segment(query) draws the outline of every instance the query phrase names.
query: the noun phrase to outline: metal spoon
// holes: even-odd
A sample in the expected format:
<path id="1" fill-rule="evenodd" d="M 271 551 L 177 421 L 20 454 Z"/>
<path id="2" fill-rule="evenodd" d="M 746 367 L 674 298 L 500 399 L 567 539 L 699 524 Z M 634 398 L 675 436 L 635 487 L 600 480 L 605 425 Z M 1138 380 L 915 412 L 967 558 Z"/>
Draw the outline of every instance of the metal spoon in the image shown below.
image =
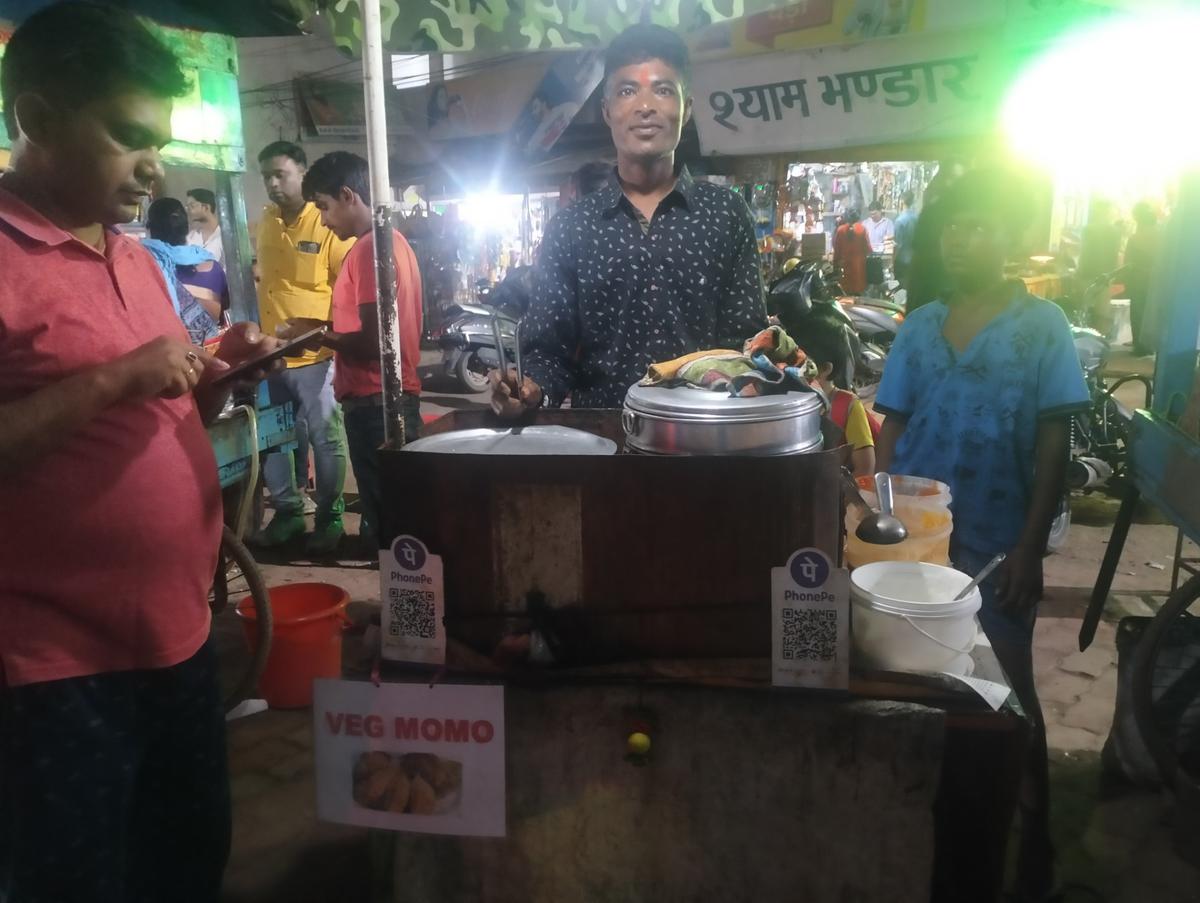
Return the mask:
<path id="1" fill-rule="evenodd" d="M 952 601 L 959 601 L 965 598 L 977 587 L 1004 561 L 1006 557 L 1006 553 L 999 553 L 985 565 L 966 587 L 957 594 Z"/>
<path id="2" fill-rule="evenodd" d="M 856 531 L 856 536 L 865 543 L 884 545 L 898 544 L 908 537 L 907 530 L 901 521 L 894 516 L 892 490 L 890 475 L 886 473 L 876 473 L 875 478 L 876 491 L 880 502 L 880 512 L 863 519 Z"/>
<path id="3" fill-rule="evenodd" d="M 498 360 L 498 368 L 500 372 L 502 381 L 507 379 L 508 372 L 505 350 L 502 339 L 502 333 L 500 323 L 500 318 L 498 313 L 493 313 L 491 317 L 491 323 Z"/>

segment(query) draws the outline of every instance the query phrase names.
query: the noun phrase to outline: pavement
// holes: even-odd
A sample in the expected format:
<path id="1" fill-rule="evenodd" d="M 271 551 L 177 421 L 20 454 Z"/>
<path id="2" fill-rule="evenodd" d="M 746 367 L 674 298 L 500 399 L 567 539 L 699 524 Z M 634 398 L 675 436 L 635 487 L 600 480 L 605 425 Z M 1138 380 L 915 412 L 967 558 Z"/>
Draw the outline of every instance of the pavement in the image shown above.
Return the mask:
<path id="1" fill-rule="evenodd" d="M 1093 645 L 1082 654 L 1078 648 L 1079 629 L 1118 503 L 1098 493 L 1074 500 L 1074 520 L 1066 546 L 1045 561 L 1046 592 L 1035 634 L 1035 672 L 1048 726 L 1054 813 L 1053 824 L 1061 882 L 1069 888 L 1064 903 L 1200 903 L 1200 871 L 1172 850 L 1172 802 L 1160 791 L 1140 789 L 1111 780 L 1102 773 L 1101 750 L 1112 725 L 1118 676 L 1115 632 L 1121 617 L 1152 615 L 1169 591 L 1176 532 L 1151 510 L 1139 511 L 1125 548 L 1112 592 Z M 310 711 L 268 711 L 230 723 L 229 738 L 234 808 L 234 843 L 223 900 L 233 901 L 361 901 L 391 899 L 390 893 L 371 887 L 369 835 L 364 830 L 320 823 L 315 817 Z M 368 562 L 348 557 L 329 562 L 281 561 L 262 565 L 269 585 L 314 580 L 332 582 L 348 590 L 360 618 L 378 604 L 378 573 Z M 438 376 L 435 355 L 423 355 L 424 408 L 437 413 L 480 406 L 484 397 L 459 395 Z M 346 642 L 351 670 L 365 665 L 361 644 L 352 638 Z M 216 626 L 227 647 L 239 628 L 227 613 Z M 1120 369 L 1143 369 L 1146 361 L 1120 361 Z M 1200 557 L 1200 550 L 1185 542 L 1184 556 Z M 351 534 L 357 527 L 353 503 L 347 521 Z"/>

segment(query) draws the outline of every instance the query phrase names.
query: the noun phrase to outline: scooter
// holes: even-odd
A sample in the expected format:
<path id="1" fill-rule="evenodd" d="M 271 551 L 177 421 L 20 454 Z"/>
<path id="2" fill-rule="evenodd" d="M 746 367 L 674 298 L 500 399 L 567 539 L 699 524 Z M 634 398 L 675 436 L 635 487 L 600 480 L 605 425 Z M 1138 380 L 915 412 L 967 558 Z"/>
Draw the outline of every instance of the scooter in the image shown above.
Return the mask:
<path id="1" fill-rule="evenodd" d="M 854 322 L 856 330 L 865 341 L 887 352 L 890 348 L 905 318 L 905 305 L 906 293 L 895 280 L 889 280 L 883 285 L 883 296 L 847 294 L 838 285 L 838 290 L 842 292 L 838 299 Z M 826 280 L 832 284 L 833 268 L 828 264 Z"/>
<path id="2" fill-rule="evenodd" d="M 504 346 L 505 360 L 516 360 L 517 326 L 527 306 L 531 290 L 532 267 L 515 267 L 497 287 L 489 292 L 487 303 L 454 305 L 449 309 L 443 326 L 434 335 L 443 353 L 443 372 L 456 380 L 464 392 L 479 393 L 487 391 L 487 372 L 499 366 L 495 337 L 498 331 Z"/>
<path id="3" fill-rule="evenodd" d="M 515 334 L 518 321 L 491 306 L 465 304 L 450 307 L 444 325 L 435 335 L 443 354 L 442 364 L 445 375 L 456 380 L 463 392 L 482 393 L 488 389 L 487 373 L 498 366 L 495 337 L 494 323 L 498 321 L 506 355 L 510 360 L 515 351 Z"/>
<path id="4" fill-rule="evenodd" d="M 1091 402 L 1090 410 L 1073 415 L 1070 425 L 1070 458 L 1066 473 L 1066 492 L 1052 524 L 1047 551 L 1056 551 L 1065 543 L 1070 525 L 1070 493 L 1075 492 L 1088 493 L 1112 487 L 1124 478 L 1128 452 L 1128 434 L 1134 412 L 1115 397 L 1116 390 L 1131 382 L 1141 383 L 1144 390 L 1144 406 L 1149 409 L 1153 400 L 1153 382 L 1151 377 L 1139 374 L 1127 374 L 1109 385 L 1103 377 L 1111 351 L 1111 343 L 1102 333 L 1088 325 L 1096 308 L 1096 299 L 1106 297 L 1123 272 L 1118 270 L 1101 276 L 1085 288 L 1078 302 L 1068 298 L 1057 301 L 1072 321 L 1071 333 Z"/>
<path id="5" fill-rule="evenodd" d="M 838 299 L 838 304 L 844 309 L 863 345 L 866 369 L 870 374 L 870 380 L 861 380 L 859 388 L 875 387 L 881 378 L 883 365 L 904 319 L 904 312 L 902 308 L 883 299 L 846 296 Z"/>
<path id="6" fill-rule="evenodd" d="M 844 324 L 848 347 L 846 372 L 833 374 L 834 383 L 844 388 L 857 390 L 878 383 L 886 356 L 884 351 L 863 341 L 850 314 L 832 296 L 825 278 L 823 263 L 817 261 L 797 261 L 769 286 L 766 297 L 767 312 L 792 336 L 802 336 L 804 319 L 814 313 L 821 313 Z"/>

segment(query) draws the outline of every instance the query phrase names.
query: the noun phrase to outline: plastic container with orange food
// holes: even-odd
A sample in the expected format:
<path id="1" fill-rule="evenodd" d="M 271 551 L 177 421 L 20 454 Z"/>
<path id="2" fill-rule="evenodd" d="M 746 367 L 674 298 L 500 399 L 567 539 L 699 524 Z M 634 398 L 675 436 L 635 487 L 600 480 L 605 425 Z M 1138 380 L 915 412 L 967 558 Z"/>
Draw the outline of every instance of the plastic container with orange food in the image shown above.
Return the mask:
<path id="1" fill-rule="evenodd" d="M 880 561 L 917 561 L 944 566 L 949 566 L 949 546 L 954 520 L 950 510 L 951 494 L 947 484 L 923 478 L 897 475 L 892 477 L 895 514 L 908 529 L 909 537 L 897 545 L 879 545 L 866 543 L 858 539 L 855 532 L 862 517 L 857 509 L 848 506 L 846 516 L 847 539 L 846 560 L 851 568 Z M 863 500 L 873 508 L 879 508 L 875 493 L 867 489 L 864 480 L 873 490 L 873 482 L 868 478 L 859 478 Z"/>
<path id="2" fill-rule="evenodd" d="M 947 484 L 935 480 L 919 477 L 894 474 L 891 478 L 894 498 L 904 497 L 927 505 L 949 509 L 952 499 L 950 488 Z M 878 507 L 873 476 L 857 477 L 857 482 L 864 500 L 873 507 Z"/>

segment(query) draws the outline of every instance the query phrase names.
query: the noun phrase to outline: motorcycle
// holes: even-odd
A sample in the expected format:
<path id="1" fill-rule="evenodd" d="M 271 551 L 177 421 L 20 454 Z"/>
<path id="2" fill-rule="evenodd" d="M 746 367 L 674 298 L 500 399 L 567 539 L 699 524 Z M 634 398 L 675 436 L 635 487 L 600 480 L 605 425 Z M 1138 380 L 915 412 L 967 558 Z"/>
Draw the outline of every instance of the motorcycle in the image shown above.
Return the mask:
<path id="1" fill-rule="evenodd" d="M 435 336 L 442 351 L 442 365 L 444 374 L 457 382 L 462 391 L 470 393 L 481 393 L 487 390 L 487 372 L 499 365 L 495 349 L 494 323 L 498 321 L 507 358 L 515 352 L 515 335 L 517 320 L 490 306 L 464 304 L 450 306 L 444 325 Z"/>
<path id="2" fill-rule="evenodd" d="M 516 359 L 517 328 L 528 302 L 532 267 L 517 267 L 494 289 L 489 292 L 486 303 L 453 305 L 448 309 L 446 318 L 434 337 L 442 350 L 444 375 L 457 381 L 463 392 L 480 393 L 487 391 L 487 373 L 499 366 L 495 336 L 498 328 L 507 361 Z"/>
<path id="3" fill-rule="evenodd" d="M 1114 395 L 1123 386 L 1132 382 L 1141 383 L 1144 389 L 1144 406 L 1150 408 L 1153 398 L 1152 377 L 1129 373 L 1109 385 L 1104 377 L 1112 345 L 1102 333 L 1088 325 L 1094 317 L 1098 299 L 1110 294 L 1113 285 L 1123 273 L 1119 270 L 1101 276 L 1086 287 L 1079 299 L 1063 298 L 1056 301 L 1072 321 L 1071 333 L 1090 398 L 1090 408 L 1073 416 L 1070 425 L 1070 457 L 1066 473 L 1066 489 L 1051 528 L 1047 551 L 1056 551 L 1065 543 L 1071 521 L 1070 496 L 1072 492 L 1088 493 L 1117 486 L 1124 479 L 1128 453 L 1128 436 L 1133 412 Z"/>
<path id="4" fill-rule="evenodd" d="M 900 324 L 894 319 L 895 311 L 871 305 L 855 303 L 861 299 L 839 297 L 832 289 L 836 284 L 832 279 L 832 267 L 821 261 L 798 261 L 772 282 L 767 293 L 767 313 L 777 318 L 785 330 L 794 335 L 802 334 L 802 319 L 814 312 L 821 312 L 843 323 L 846 327 L 850 363 L 845 374 L 834 374 L 835 383 L 845 388 L 852 389 L 862 397 L 869 397 L 880 381 L 887 354 Z"/>
<path id="5" fill-rule="evenodd" d="M 871 378 L 860 380 L 857 388 L 860 394 L 865 390 L 873 391 L 881 379 L 883 366 L 904 318 L 904 309 L 895 303 L 882 299 L 854 296 L 845 296 L 838 299 L 838 304 L 843 307 L 863 345 L 867 372 Z"/>

